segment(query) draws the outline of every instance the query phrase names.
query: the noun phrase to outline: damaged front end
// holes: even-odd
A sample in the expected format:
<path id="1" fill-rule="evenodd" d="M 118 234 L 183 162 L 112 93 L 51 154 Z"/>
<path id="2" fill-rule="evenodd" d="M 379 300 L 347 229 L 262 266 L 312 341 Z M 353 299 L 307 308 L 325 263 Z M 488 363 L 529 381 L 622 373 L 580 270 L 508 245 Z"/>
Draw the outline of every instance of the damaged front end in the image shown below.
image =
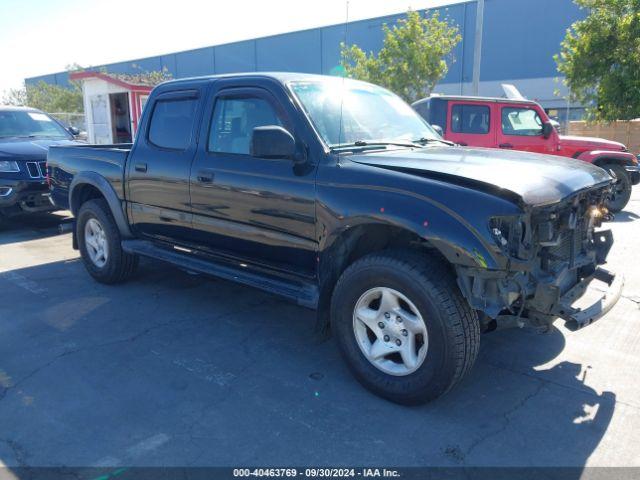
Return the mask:
<path id="1" fill-rule="evenodd" d="M 619 299 L 624 279 L 601 268 L 614 240 L 610 230 L 596 230 L 608 215 L 604 203 L 611 187 L 607 185 L 579 192 L 555 204 L 528 208 L 522 215 L 491 218 L 487 227 L 497 252 L 507 259 L 504 271 L 462 266 L 456 266 L 460 288 L 472 307 L 481 312 L 485 330 L 529 325 L 545 330 L 559 317 L 565 319 L 567 328 L 574 330 L 587 326 L 607 313 Z"/>

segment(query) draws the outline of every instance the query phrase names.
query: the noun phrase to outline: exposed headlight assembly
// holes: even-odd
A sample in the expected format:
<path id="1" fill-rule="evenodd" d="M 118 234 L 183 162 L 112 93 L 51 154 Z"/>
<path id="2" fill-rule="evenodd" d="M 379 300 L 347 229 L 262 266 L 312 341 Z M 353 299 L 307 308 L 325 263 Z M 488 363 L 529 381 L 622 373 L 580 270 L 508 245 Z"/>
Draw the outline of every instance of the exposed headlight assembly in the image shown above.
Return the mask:
<path id="1" fill-rule="evenodd" d="M 519 216 L 507 216 L 503 217 L 492 217 L 489 222 L 489 231 L 497 246 L 504 252 L 511 256 L 519 257 L 522 254 L 521 249 L 525 240 L 526 226 L 524 220 Z"/>
<path id="2" fill-rule="evenodd" d="M 20 170 L 18 164 L 14 161 L 0 160 L 0 172 L 19 172 Z"/>

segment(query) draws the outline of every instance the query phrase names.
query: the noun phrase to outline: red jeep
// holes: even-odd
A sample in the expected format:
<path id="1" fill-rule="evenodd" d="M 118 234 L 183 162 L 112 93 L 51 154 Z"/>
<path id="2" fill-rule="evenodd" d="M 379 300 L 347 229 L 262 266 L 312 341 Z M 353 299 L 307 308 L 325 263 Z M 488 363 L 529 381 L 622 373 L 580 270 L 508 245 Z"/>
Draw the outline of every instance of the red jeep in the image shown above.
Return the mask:
<path id="1" fill-rule="evenodd" d="M 631 186 L 640 182 L 640 173 L 637 159 L 623 144 L 603 139 L 560 135 L 553 127 L 547 114 L 539 104 L 529 100 L 521 99 L 432 95 L 413 104 L 413 108 L 447 140 L 466 146 L 513 149 L 567 157 L 586 161 L 606 169 L 617 181 L 615 189 L 608 203 L 609 209 L 615 212 L 622 210 L 628 202 L 631 194 Z"/>

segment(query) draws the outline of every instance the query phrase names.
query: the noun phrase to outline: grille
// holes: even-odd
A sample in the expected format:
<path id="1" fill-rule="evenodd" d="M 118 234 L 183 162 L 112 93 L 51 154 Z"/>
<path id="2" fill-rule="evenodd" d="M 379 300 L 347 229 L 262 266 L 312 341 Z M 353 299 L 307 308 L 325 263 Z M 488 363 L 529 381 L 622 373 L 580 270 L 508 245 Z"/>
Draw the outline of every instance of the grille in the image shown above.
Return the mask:
<path id="1" fill-rule="evenodd" d="M 30 177 L 34 178 L 38 178 L 40 177 L 40 173 L 39 171 L 37 162 L 27 162 L 26 166 Z"/>
<path id="2" fill-rule="evenodd" d="M 557 245 L 552 247 L 548 247 L 546 256 L 549 262 L 549 267 L 554 268 L 568 262 L 572 268 L 577 256 L 582 253 L 583 242 L 582 241 L 582 232 L 579 228 L 568 232 L 562 237 L 560 243 Z"/>
<path id="3" fill-rule="evenodd" d="M 46 162 L 27 162 L 26 164 L 27 170 L 31 178 L 42 178 L 46 177 Z"/>

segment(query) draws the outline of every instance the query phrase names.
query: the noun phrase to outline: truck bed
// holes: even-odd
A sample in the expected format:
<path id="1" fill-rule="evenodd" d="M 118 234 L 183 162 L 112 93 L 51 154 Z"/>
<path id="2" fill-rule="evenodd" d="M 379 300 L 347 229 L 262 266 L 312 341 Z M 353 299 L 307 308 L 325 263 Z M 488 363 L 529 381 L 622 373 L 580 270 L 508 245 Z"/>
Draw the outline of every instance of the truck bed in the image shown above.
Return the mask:
<path id="1" fill-rule="evenodd" d="M 132 144 L 93 145 L 55 146 L 49 149 L 47 160 L 48 169 L 51 186 L 51 197 L 56 206 L 62 209 L 69 209 L 69 189 L 77 172 L 96 172 L 109 181 L 120 199 L 124 199 L 124 175 L 126 163 Z"/>

